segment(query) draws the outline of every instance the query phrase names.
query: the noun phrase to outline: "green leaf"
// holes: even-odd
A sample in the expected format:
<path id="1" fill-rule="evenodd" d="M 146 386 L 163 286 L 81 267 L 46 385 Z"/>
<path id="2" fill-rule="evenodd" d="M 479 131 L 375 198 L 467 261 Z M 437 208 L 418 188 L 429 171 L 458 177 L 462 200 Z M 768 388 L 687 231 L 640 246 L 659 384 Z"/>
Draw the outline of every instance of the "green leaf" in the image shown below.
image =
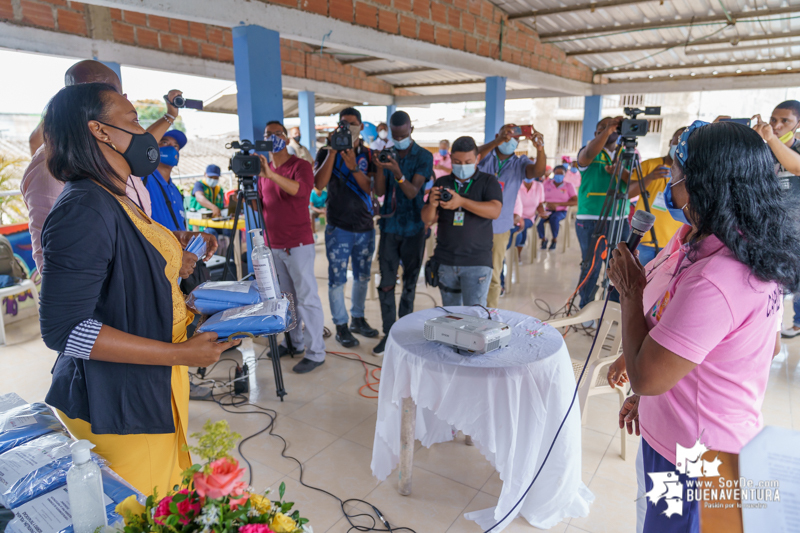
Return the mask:
<path id="1" fill-rule="evenodd" d="M 309 522 L 309 519 L 305 518 L 299 518 L 297 521 L 298 524 L 302 526 Z"/>
<path id="2" fill-rule="evenodd" d="M 172 498 L 172 502 L 177 503 L 175 504 L 182 502 L 188 498 L 190 496 L 187 494 L 183 494 L 177 493 L 179 494 L 174 494 Z"/>
<path id="3" fill-rule="evenodd" d="M 291 509 L 294 504 L 293 502 L 285 502 L 281 504 L 281 512 L 285 514 Z"/>
<path id="4" fill-rule="evenodd" d="M 169 507 L 169 508 L 171 515 L 179 515 L 180 513 L 176 504 L 174 500 L 170 502 Z"/>
<path id="5" fill-rule="evenodd" d="M 281 482 L 281 484 L 279 488 L 279 496 L 281 500 L 283 499 L 285 492 L 286 487 L 285 482 Z"/>

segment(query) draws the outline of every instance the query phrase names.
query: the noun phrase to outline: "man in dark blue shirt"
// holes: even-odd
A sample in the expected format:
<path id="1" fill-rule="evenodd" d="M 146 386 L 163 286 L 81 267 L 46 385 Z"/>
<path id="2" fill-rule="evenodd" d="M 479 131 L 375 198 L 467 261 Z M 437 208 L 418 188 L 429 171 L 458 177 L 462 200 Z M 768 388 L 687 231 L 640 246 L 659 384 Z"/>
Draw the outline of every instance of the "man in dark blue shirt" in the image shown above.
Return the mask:
<path id="1" fill-rule="evenodd" d="M 179 152 L 187 143 L 186 135 L 178 130 L 170 130 L 164 134 L 159 143 L 160 153 L 160 163 L 156 171 L 143 179 L 151 198 L 152 214 L 152 219 L 173 231 L 186 231 L 184 212 L 183 196 L 171 179 L 172 170 L 179 162 Z"/>
<path id="2" fill-rule="evenodd" d="M 425 226 L 421 218 L 426 183 L 433 175 L 433 154 L 416 144 L 411 138 L 413 129 L 409 115 L 403 111 L 397 111 L 391 116 L 390 125 L 397 159 L 389 156 L 386 163 L 380 162 L 377 153 L 373 159 L 384 172 L 376 174 L 375 189 L 376 196 L 384 196 L 380 222 L 381 232 L 378 254 L 381 277 L 379 290 L 384 336 L 372 352 L 379 356 L 384 351 L 386 338 L 397 317 L 402 317 L 413 312 L 416 284 L 422 264 L 425 235 Z M 403 266 L 403 285 L 398 313 L 395 304 L 395 288 L 398 269 L 401 262 Z"/>

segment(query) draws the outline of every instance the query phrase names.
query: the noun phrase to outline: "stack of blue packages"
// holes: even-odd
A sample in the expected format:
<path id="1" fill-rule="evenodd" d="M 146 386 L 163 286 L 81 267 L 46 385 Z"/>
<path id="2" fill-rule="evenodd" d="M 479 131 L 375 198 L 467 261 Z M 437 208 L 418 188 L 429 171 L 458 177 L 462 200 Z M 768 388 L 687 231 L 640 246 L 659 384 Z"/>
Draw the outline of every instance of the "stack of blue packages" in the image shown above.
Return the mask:
<path id="1" fill-rule="evenodd" d="M 209 281 L 201 284 L 194 289 L 186 300 L 188 306 L 199 314 L 210 315 L 236 307 L 255 304 L 261 301 L 257 286 L 256 281 L 227 281 L 213 282 Z"/>
<path id="2" fill-rule="evenodd" d="M 57 489 L 42 495 L 22 505 L 14 510 L 15 518 L 7 524 L 6 533 L 73 533 L 72 522 L 67 487 L 63 486 Z M 113 524 L 123 519 L 115 511 L 116 506 L 130 496 L 136 496 L 140 503 L 144 503 L 144 497 L 131 486 L 116 474 L 107 468 L 102 468 L 102 475 L 103 487 L 105 495 L 110 501 L 106 507 L 107 516 L 109 524 Z"/>
<path id="3" fill-rule="evenodd" d="M 13 408 L 0 414 L 0 453 L 3 453 L 15 447 L 49 433 L 62 430 L 62 425 L 47 405 L 43 403 L 32 403 Z"/>
<path id="4" fill-rule="evenodd" d="M 12 393 L 0 394 L 0 414 L 13 408 L 28 404 L 29 403 L 20 397 L 15 393 L 11 392 Z"/>
<path id="5" fill-rule="evenodd" d="M 203 323 L 197 330 L 198 332 L 215 331 L 220 339 L 227 338 L 236 333 L 244 332 L 257 336 L 269 335 L 283 332 L 290 321 L 288 299 L 282 298 L 250 305 L 234 308 L 216 314 Z M 237 335 L 232 338 L 241 338 L 247 335 Z"/>
<path id="6" fill-rule="evenodd" d="M 62 432 L 48 434 L 16 447 L 0 455 L 0 503 L 8 508 L 13 509 L 37 497 L 65 484 L 67 472 L 73 464 L 70 446 L 74 441 Z M 108 463 L 98 455 L 92 452 L 92 459 L 101 468 Z"/>

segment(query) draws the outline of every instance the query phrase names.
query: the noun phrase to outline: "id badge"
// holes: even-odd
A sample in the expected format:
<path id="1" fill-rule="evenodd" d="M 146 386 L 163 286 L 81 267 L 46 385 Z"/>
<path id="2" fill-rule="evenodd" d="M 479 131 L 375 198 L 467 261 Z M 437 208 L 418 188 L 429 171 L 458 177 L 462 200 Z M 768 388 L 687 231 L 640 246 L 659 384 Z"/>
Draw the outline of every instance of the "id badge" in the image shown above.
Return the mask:
<path id="1" fill-rule="evenodd" d="M 664 195 L 663 191 L 661 191 L 656 194 L 656 198 L 653 201 L 651 207 L 658 210 L 666 212 L 667 210 L 665 202 Z"/>
<path id="2" fill-rule="evenodd" d="M 454 218 L 453 225 L 456 226 L 463 226 L 464 224 L 464 219 L 465 215 L 464 211 L 456 211 L 454 214 Z"/>

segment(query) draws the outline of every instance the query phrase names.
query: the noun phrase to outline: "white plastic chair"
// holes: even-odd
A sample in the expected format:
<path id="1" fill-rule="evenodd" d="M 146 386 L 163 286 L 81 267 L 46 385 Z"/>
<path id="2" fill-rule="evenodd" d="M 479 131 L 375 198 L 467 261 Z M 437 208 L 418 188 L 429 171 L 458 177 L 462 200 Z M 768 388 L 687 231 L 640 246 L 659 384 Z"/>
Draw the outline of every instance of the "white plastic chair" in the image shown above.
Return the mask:
<path id="1" fill-rule="evenodd" d="M 33 297 L 35 310 L 38 312 L 38 305 L 39 295 L 35 284 L 29 279 L 24 279 L 19 284 L 0 289 L 0 304 L 1 306 L 6 297 L 11 297 L 31 291 Z M 0 309 L 0 345 L 6 345 L 5 326 L 5 308 Z M 11 323 L 17 320 L 13 319 L 8 322 Z"/>
<path id="2" fill-rule="evenodd" d="M 619 304 L 609 301 L 600 329 L 598 337 L 588 363 L 586 370 L 579 386 L 578 399 L 582 417 L 582 423 L 586 423 L 587 413 L 587 406 L 589 397 L 601 394 L 616 393 L 619 397 L 621 408 L 627 396 L 622 385 L 612 388 L 608 385 L 607 378 L 608 366 L 616 360 L 622 352 L 621 347 L 621 314 Z M 592 301 L 574 316 L 548 321 L 549 325 L 559 328 L 599 319 L 603 308 L 603 301 Z M 626 430 L 620 430 L 621 442 L 620 456 L 625 460 L 626 454 Z M 578 361 L 573 359 L 572 363 L 575 376 L 577 381 L 583 367 L 585 360 Z M 616 326 L 613 340 L 609 340 L 611 329 Z M 610 349 L 604 349 L 604 345 L 610 345 Z"/>

